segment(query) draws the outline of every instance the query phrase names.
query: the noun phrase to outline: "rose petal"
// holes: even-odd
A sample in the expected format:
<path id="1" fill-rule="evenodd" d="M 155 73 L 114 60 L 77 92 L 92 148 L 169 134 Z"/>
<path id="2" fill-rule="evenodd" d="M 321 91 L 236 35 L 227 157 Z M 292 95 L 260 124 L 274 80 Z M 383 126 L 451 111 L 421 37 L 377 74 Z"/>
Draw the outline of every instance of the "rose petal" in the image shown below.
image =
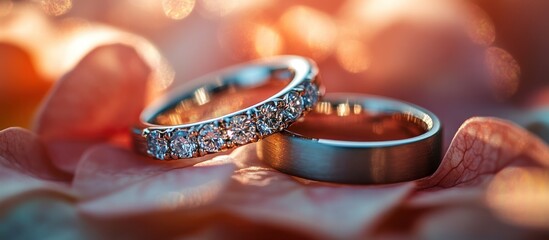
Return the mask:
<path id="1" fill-rule="evenodd" d="M 418 219 L 415 231 L 418 239 L 477 239 L 480 237 L 484 239 L 543 239 L 541 234 L 508 225 L 500 221 L 485 208 L 479 205 L 465 205 L 456 207 L 437 210 L 425 215 L 422 219 Z"/>
<path id="2" fill-rule="evenodd" d="M 150 71 L 148 67 L 133 48 L 118 44 L 97 47 L 87 55 L 81 61 L 73 70 L 60 79 L 42 106 L 37 117 L 34 130 L 40 135 L 48 139 L 105 139 L 119 132 L 124 133 L 128 131 L 128 127 L 137 122 L 139 114 L 145 103 L 146 85 Z"/>
<path id="3" fill-rule="evenodd" d="M 34 190 L 50 190 L 60 192 L 68 193 L 67 184 L 71 177 L 54 168 L 47 158 L 44 148 L 39 140 L 37 136 L 27 130 L 19 128 L 10 128 L 0 131 L 0 181 L 3 185 L 0 189 L 0 199 L 3 199 Z"/>
<path id="4" fill-rule="evenodd" d="M 9 169 L 34 178 L 55 181 L 66 181 L 70 180 L 70 176 L 61 172 L 53 166 L 47 157 L 47 154 L 44 147 L 36 135 L 25 129 L 14 127 L 0 131 L 0 156 L 3 160 L 0 163 L 0 167 L 4 169 Z"/>
<path id="5" fill-rule="evenodd" d="M 527 131 L 510 122 L 494 118 L 472 118 L 464 123 L 457 133 L 438 170 L 430 177 L 417 182 L 420 189 L 439 187 L 445 188 L 463 185 L 474 185 L 479 183 L 480 177 L 486 174 L 494 174 L 507 166 L 514 164 L 531 164 L 549 166 L 549 149 L 542 141 L 531 134 Z"/>
<path id="6" fill-rule="evenodd" d="M 172 212 L 173 210 L 190 209 L 211 204 L 224 189 L 229 181 L 231 175 L 234 170 L 234 163 L 214 166 L 185 168 L 176 169 L 157 175 L 148 178 L 108 195 L 81 203 L 78 207 L 83 213 L 99 217 L 116 217 L 129 216 L 150 213 Z"/>
<path id="7" fill-rule="evenodd" d="M 95 197 L 101 194 L 109 193 L 138 182 L 150 177 L 162 174 L 173 169 L 181 168 L 193 165 L 199 160 L 194 159 L 171 161 L 171 162 L 155 160 L 141 156 L 128 150 L 110 145 L 105 144 L 91 148 L 83 155 L 75 175 L 73 183 L 73 189 L 85 198 Z"/>
<path id="8" fill-rule="evenodd" d="M 247 218 L 254 222 L 269 224 L 309 233 L 316 237 L 349 239 L 356 238 L 362 234 L 386 213 L 402 201 L 412 191 L 413 185 L 408 183 L 383 186 L 354 186 L 330 184 L 299 180 L 268 167 L 259 161 L 256 154 L 256 147 L 253 145 L 240 148 L 231 154 L 241 168 L 236 171 L 229 189 L 220 198 L 218 202 L 223 207 L 236 214 Z"/>
<path id="9" fill-rule="evenodd" d="M 150 70 L 133 48 L 119 44 L 97 47 L 83 58 L 77 66 L 57 83 L 42 106 L 36 119 L 35 131 L 45 139 L 54 163 L 62 170 L 73 173 L 83 151 L 93 143 L 111 138 L 118 133 L 127 134 L 131 125 L 137 122 L 138 116 L 145 103 L 147 81 Z"/>
<path id="10" fill-rule="evenodd" d="M 95 140 L 85 141 L 87 140 L 51 140 L 45 143 L 45 145 L 47 148 L 53 164 L 63 171 L 70 174 L 74 174 L 81 158 L 83 153 L 89 148 L 93 146 L 101 143 L 101 141 Z"/>

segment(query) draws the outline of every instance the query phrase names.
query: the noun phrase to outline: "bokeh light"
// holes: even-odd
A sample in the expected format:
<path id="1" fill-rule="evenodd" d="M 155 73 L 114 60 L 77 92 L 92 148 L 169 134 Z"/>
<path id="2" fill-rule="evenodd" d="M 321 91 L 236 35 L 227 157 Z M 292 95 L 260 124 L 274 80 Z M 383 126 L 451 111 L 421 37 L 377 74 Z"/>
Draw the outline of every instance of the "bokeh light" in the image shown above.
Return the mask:
<path id="1" fill-rule="evenodd" d="M 339 41 L 336 51 L 336 57 L 341 67 L 349 72 L 354 73 L 358 73 L 367 70 L 370 64 L 371 59 L 368 53 L 369 51 L 365 45 L 362 41 L 351 39 Z"/>
<path id="2" fill-rule="evenodd" d="M 195 0 L 162 0 L 162 7 L 164 12 L 166 16 L 172 19 L 177 20 L 182 19 L 188 16 L 192 11 L 195 5 Z"/>
<path id="3" fill-rule="evenodd" d="M 40 4 L 44 12 L 49 15 L 55 16 L 59 16 L 66 13 L 68 11 L 72 8 L 72 1 L 70 0 L 41 0 Z"/>
<path id="4" fill-rule="evenodd" d="M 517 61 L 513 57 L 512 55 L 505 50 L 497 47 L 489 47 L 486 51 L 486 60 L 488 69 L 491 76 L 491 86 L 492 86 L 496 96 L 501 99 L 505 99 L 510 97 L 514 95 L 518 89 L 520 81 L 520 77 L 521 69 Z"/>
<path id="5" fill-rule="evenodd" d="M 487 203 L 493 211 L 503 219 L 511 223 L 530 227 L 549 228 L 549 170 L 538 168 L 514 167 L 510 167 L 503 170 L 495 176 L 488 188 L 486 195 L 486 199 Z"/>
<path id="6" fill-rule="evenodd" d="M 467 16 L 466 22 L 467 26 L 466 27 L 469 34 L 473 42 L 486 46 L 493 44 L 496 38 L 496 34 L 495 27 L 492 21 L 486 12 L 482 9 L 476 5 L 468 3 L 464 3 L 464 11 Z"/>
<path id="7" fill-rule="evenodd" d="M 338 31 L 337 27 L 333 19 L 328 15 L 315 9 L 305 6 L 293 6 L 284 12 L 280 19 L 281 28 L 285 34 L 288 42 L 292 42 L 293 49 L 288 46 L 291 53 L 300 54 L 311 57 L 316 60 L 321 60 L 328 56 L 334 48 L 337 37 Z"/>
<path id="8" fill-rule="evenodd" d="M 260 7 L 270 5 L 274 0 L 240 0 L 236 1 L 218 0 L 202 0 L 200 1 L 202 8 L 201 15 L 207 18 L 218 18 L 227 16 L 235 13 L 254 10 Z"/>
<path id="9" fill-rule="evenodd" d="M 229 55 L 236 59 L 248 59 L 256 57 L 256 50 L 253 48 L 256 43 L 255 41 L 257 24 L 250 21 L 242 21 L 237 24 L 226 24 L 219 28 L 217 33 L 219 43 L 221 48 Z"/>
<path id="10" fill-rule="evenodd" d="M 264 25 L 258 25 L 255 30 L 255 38 L 254 36 L 255 44 L 254 42 L 256 52 L 258 57 L 266 57 L 276 55 L 280 53 L 283 48 L 283 44 L 282 39 L 279 33 L 272 27 Z"/>

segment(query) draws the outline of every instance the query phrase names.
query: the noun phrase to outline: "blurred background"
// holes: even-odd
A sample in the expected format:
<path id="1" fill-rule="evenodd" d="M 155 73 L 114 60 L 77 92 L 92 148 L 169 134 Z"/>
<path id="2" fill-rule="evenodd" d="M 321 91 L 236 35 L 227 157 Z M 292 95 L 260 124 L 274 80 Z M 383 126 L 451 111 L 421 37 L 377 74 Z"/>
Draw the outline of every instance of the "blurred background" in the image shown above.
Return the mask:
<path id="1" fill-rule="evenodd" d="M 451 138 L 461 123 L 471 116 L 499 116 L 520 121 L 525 112 L 548 103 L 549 89 L 547 85 L 549 57 L 549 35 L 546 30 L 549 26 L 549 2 L 542 0 L 487 0 L 465 1 L 399 0 L 292 1 L 256 0 L 225 1 L 221 0 L 124 0 L 114 1 L 42 0 L 22 1 L 0 0 L 0 128 L 17 125 L 29 128 L 35 109 L 53 84 L 67 72 L 88 52 L 96 46 L 111 43 L 124 43 L 134 46 L 153 69 L 154 87 L 161 91 L 222 67 L 252 59 L 283 54 L 296 54 L 310 57 L 318 63 L 323 81 L 329 92 L 356 92 L 394 97 L 418 104 L 438 114 L 444 125 L 447 139 Z M 542 134 L 538 123 L 537 133 Z"/>

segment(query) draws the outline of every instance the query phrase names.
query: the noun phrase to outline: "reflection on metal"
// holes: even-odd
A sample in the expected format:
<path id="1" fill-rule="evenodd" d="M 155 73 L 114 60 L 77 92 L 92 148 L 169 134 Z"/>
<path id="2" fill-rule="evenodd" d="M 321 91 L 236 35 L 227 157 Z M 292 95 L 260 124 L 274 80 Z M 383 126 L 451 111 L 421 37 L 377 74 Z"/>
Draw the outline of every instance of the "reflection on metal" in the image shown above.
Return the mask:
<path id="1" fill-rule="evenodd" d="M 342 103 L 338 104 L 336 110 L 337 108 L 337 115 L 340 116 L 346 116 L 350 115 L 351 111 L 350 112 L 350 107 L 348 102 L 344 103 Z"/>
<path id="2" fill-rule="evenodd" d="M 305 116 L 303 121 L 295 123 L 286 130 L 268 137 L 258 142 L 258 157 L 278 170 L 288 174 L 309 179 L 341 183 L 362 184 L 377 184 L 407 181 L 427 176 L 435 171 L 441 161 L 441 125 L 436 116 L 424 109 L 399 101 L 379 97 L 344 94 L 329 94 L 324 97 L 324 101 L 317 105 L 316 111 Z M 351 114 L 350 109 L 362 109 L 360 114 Z M 430 119 L 431 124 L 422 120 Z M 353 107 L 360 104 L 362 108 Z"/>
<path id="3" fill-rule="evenodd" d="M 331 103 L 323 101 L 321 102 L 319 102 L 315 107 L 314 111 L 323 114 L 330 115 L 332 112 L 332 108 Z"/>
<path id="4" fill-rule="evenodd" d="M 194 98 L 195 102 L 199 105 L 203 105 L 209 102 L 210 102 L 210 95 L 208 91 L 203 87 L 194 91 Z"/>

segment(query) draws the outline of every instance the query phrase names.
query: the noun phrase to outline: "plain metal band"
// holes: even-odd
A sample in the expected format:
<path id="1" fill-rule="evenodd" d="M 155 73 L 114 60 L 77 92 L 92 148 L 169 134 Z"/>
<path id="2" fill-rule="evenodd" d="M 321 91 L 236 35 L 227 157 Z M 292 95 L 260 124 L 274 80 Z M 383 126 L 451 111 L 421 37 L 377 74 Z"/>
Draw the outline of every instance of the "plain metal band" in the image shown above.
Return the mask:
<path id="1" fill-rule="evenodd" d="M 179 129 L 197 128 L 203 125 L 222 121 L 233 116 L 245 114 L 262 105 L 276 101 L 297 87 L 298 88 L 304 84 L 313 84 L 316 88 L 320 87 L 317 77 L 318 71 L 315 63 L 308 59 L 297 56 L 280 56 L 276 57 L 254 61 L 230 67 L 201 77 L 170 92 L 157 100 L 143 111 L 140 117 L 140 123 L 132 129 L 132 138 L 135 151 L 143 154 L 147 154 L 147 148 L 148 144 L 144 133 L 151 130 L 168 131 Z M 281 91 L 259 103 L 247 108 L 238 110 L 226 115 L 196 122 L 170 126 L 151 123 L 157 115 L 168 110 L 173 106 L 181 101 L 193 98 L 193 93 L 198 89 L 204 89 L 213 93 L 222 87 L 233 84 L 240 85 L 255 84 L 254 74 L 262 74 L 275 70 L 290 70 L 293 76 L 290 82 Z M 214 152 L 207 152 L 194 157 L 198 157 Z M 245 75 L 251 73 L 251 75 Z"/>
<path id="2" fill-rule="evenodd" d="M 325 96 L 323 100 L 336 104 L 351 99 L 361 102 L 365 109 L 370 109 L 380 112 L 399 112 L 411 114 L 420 119 L 431 121 L 431 127 L 424 133 L 416 137 L 400 140 L 372 142 L 357 142 L 337 141 L 322 139 L 312 139 L 286 131 L 272 135 L 259 142 L 257 151 L 259 158 L 274 168 L 284 173 L 308 179 L 331 182 L 354 184 L 377 184 L 392 183 L 413 180 L 428 176 L 434 172 L 440 163 L 442 138 L 440 122 L 436 116 L 429 111 L 413 105 L 390 99 L 371 96 L 360 96 L 345 97 L 345 94 Z"/>

